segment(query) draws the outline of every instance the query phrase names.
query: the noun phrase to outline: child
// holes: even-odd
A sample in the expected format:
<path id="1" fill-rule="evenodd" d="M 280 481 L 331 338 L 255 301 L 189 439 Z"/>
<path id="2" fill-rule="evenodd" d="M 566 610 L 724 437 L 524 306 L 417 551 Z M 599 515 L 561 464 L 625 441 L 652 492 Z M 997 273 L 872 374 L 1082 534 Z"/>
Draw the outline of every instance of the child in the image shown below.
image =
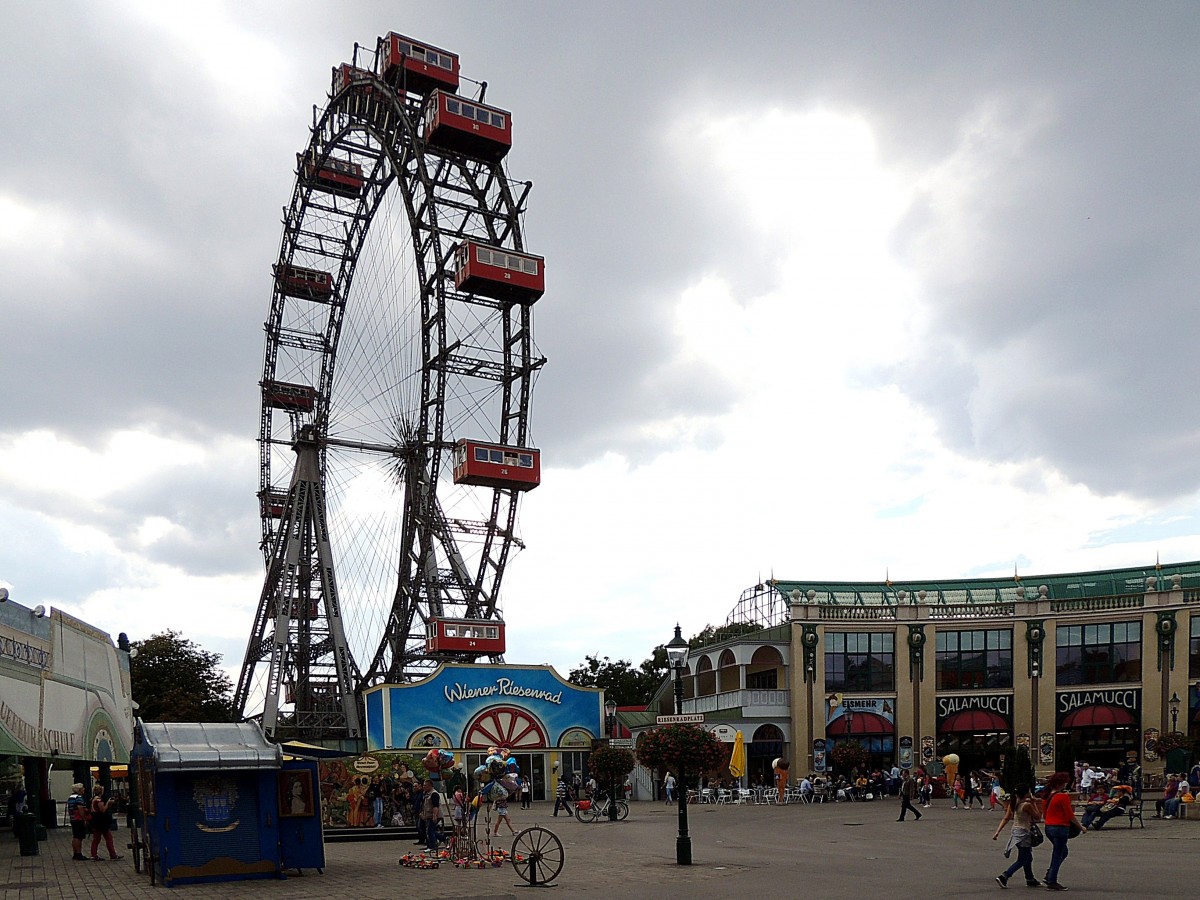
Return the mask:
<path id="1" fill-rule="evenodd" d="M 498 836 L 499 829 L 501 822 L 505 823 L 510 829 L 510 833 L 515 834 L 515 830 L 512 825 L 509 815 L 507 801 L 507 799 L 496 802 L 495 809 L 497 817 L 493 830 L 493 835 Z"/>

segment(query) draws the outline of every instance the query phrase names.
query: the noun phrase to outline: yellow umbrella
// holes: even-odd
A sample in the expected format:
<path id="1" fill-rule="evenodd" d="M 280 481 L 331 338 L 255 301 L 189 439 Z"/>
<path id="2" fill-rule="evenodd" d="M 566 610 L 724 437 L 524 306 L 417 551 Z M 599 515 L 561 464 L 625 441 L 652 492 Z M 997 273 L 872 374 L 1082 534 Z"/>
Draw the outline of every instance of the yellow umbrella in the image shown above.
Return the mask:
<path id="1" fill-rule="evenodd" d="M 729 768 L 730 774 L 739 779 L 745 775 L 746 767 L 746 754 L 743 734 L 740 730 L 736 732 L 733 750 L 732 750 Z"/>

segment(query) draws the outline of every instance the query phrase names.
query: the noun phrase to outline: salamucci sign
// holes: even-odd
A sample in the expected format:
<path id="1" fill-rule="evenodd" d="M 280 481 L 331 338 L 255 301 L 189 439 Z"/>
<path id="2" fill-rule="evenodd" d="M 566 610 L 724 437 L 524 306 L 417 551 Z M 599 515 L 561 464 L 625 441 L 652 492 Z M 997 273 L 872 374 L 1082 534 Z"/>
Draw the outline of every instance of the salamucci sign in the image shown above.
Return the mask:
<path id="1" fill-rule="evenodd" d="M 1060 714 L 1070 712 L 1080 707 L 1098 705 L 1117 707 L 1136 712 L 1140 712 L 1140 689 L 1119 689 L 1113 690 L 1079 691 L 1063 692 L 1058 694 L 1058 710 Z"/>
<path id="2" fill-rule="evenodd" d="M 997 695 L 946 696 L 937 698 L 937 715 L 939 719 L 947 718 L 956 713 L 966 710 L 983 710 L 993 712 L 1007 719 L 1011 719 L 1012 701 L 1011 694 Z"/>

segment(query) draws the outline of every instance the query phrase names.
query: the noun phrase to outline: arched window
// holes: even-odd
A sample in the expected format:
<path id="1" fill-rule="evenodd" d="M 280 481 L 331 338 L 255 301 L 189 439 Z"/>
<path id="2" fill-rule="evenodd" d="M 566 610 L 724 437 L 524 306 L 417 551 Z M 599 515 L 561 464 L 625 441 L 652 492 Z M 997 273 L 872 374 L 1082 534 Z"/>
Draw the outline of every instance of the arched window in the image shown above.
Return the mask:
<path id="1" fill-rule="evenodd" d="M 784 669 L 782 655 L 778 649 L 772 646 L 767 645 L 756 648 L 746 672 L 746 687 L 750 689 L 771 690 L 786 688 L 786 674 Z"/>
<path id="2" fill-rule="evenodd" d="M 782 730 L 773 724 L 768 723 L 760 726 L 755 730 L 753 737 L 753 742 L 763 742 L 772 741 L 781 742 L 785 739 Z"/>
<path id="3" fill-rule="evenodd" d="M 740 668 L 732 651 L 726 647 L 719 656 L 717 679 L 718 683 L 718 691 L 724 693 L 739 690 L 741 686 Z"/>
<path id="4" fill-rule="evenodd" d="M 710 696 L 717 693 L 716 674 L 713 669 L 712 662 L 709 656 L 705 655 L 697 660 L 695 693 L 696 697 Z"/>

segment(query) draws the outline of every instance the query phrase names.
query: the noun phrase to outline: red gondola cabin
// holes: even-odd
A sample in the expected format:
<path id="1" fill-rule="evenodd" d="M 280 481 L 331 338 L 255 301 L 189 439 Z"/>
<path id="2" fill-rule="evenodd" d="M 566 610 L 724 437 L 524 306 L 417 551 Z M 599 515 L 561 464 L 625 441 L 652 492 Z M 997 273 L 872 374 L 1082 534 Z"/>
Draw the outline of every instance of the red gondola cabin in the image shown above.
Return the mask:
<path id="1" fill-rule="evenodd" d="M 511 114 L 504 110 L 435 90 L 427 99 L 423 130 L 423 137 L 428 147 L 460 153 L 476 159 L 498 162 L 511 150 Z"/>
<path id="2" fill-rule="evenodd" d="M 320 165 L 305 155 L 299 153 L 297 157 L 303 179 L 316 189 L 341 196 L 354 198 L 360 196 L 365 182 L 360 165 L 345 160 L 329 157 Z"/>
<path id="3" fill-rule="evenodd" d="M 458 290 L 509 302 L 532 304 L 543 295 L 545 286 L 544 273 L 544 258 L 468 240 L 456 247 L 454 253 L 455 285 Z"/>
<path id="4" fill-rule="evenodd" d="M 317 392 L 312 386 L 275 381 L 267 381 L 262 383 L 263 396 L 264 400 L 269 406 L 280 409 L 292 411 L 309 412 L 313 410 L 316 402 Z"/>
<path id="5" fill-rule="evenodd" d="M 483 443 L 463 439 L 458 441 L 455 448 L 453 474 L 455 483 L 469 485 L 522 490 L 531 490 L 540 484 L 540 450 Z"/>
<path id="6" fill-rule="evenodd" d="M 260 512 L 263 517 L 282 518 L 286 507 L 287 497 L 287 492 L 280 490 L 268 490 L 257 493 L 260 501 Z"/>
<path id="7" fill-rule="evenodd" d="M 426 652 L 449 651 L 463 651 L 488 654 L 501 654 L 505 652 L 505 627 L 503 621 L 478 619 L 455 619 L 435 618 L 427 622 Z"/>
<path id="8" fill-rule="evenodd" d="M 380 54 L 384 79 L 399 90 L 424 95 L 435 89 L 453 93 L 457 91 L 459 84 L 459 59 L 457 55 L 395 33 L 390 33 L 380 40 Z"/>
<path id="9" fill-rule="evenodd" d="M 368 71 L 354 66 L 348 63 L 344 63 L 333 69 L 333 82 L 334 94 L 354 84 L 359 85 L 361 90 L 368 92 L 371 90 L 372 74 Z"/>
<path id="10" fill-rule="evenodd" d="M 280 264 L 273 267 L 277 289 L 284 295 L 304 299 L 325 302 L 331 299 L 333 292 L 333 280 L 330 273 L 287 264 Z"/>

